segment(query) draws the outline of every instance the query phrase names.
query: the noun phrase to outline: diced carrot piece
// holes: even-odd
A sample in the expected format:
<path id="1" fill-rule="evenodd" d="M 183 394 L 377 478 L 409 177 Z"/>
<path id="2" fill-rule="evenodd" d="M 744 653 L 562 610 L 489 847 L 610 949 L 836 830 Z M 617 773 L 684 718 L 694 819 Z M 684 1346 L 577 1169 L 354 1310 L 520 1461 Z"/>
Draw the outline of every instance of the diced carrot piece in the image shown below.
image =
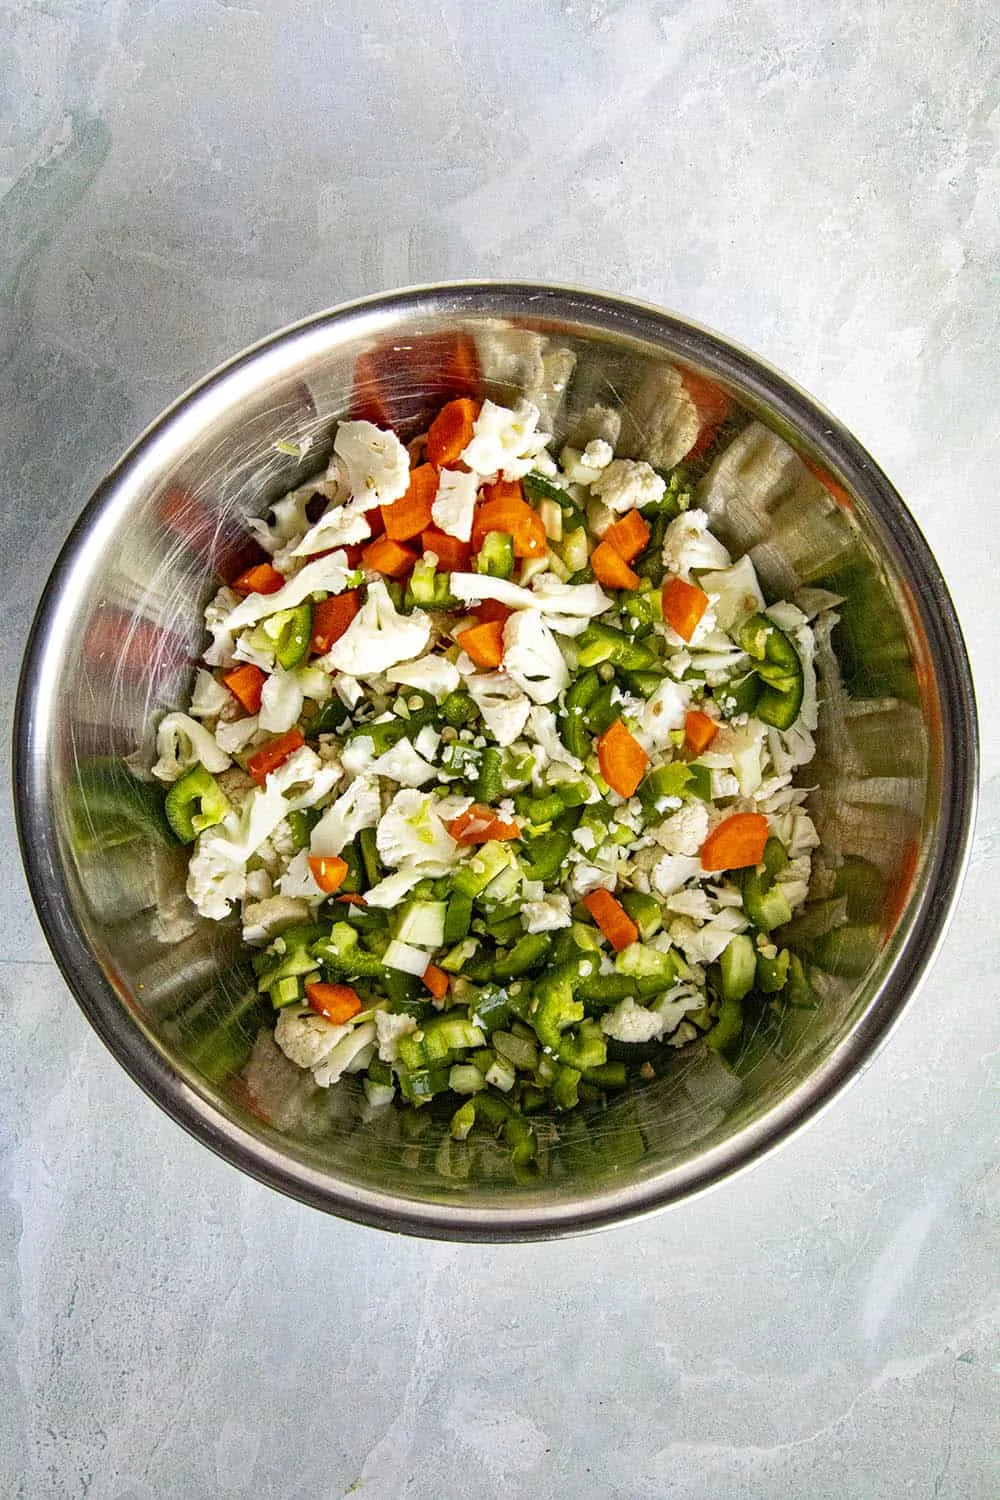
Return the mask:
<path id="1" fill-rule="evenodd" d="M 582 902 L 603 934 L 617 952 L 621 952 L 639 939 L 639 930 L 618 900 L 607 889 L 599 888 L 584 896 Z"/>
<path id="2" fill-rule="evenodd" d="M 256 593 L 266 595 L 275 593 L 282 588 L 287 579 L 269 563 L 261 563 L 246 570 L 237 577 L 231 585 L 234 590 L 246 594 Z"/>
<path id="3" fill-rule="evenodd" d="M 434 998 L 441 999 L 448 993 L 449 985 L 449 978 L 446 972 L 430 963 L 423 974 L 423 982 Z"/>
<path id="4" fill-rule="evenodd" d="M 768 823 L 765 815 L 752 813 L 735 813 L 716 826 L 703 843 L 700 854 L 702 868 L 707 871 L 719 871 L 757 865 L 762 860 L 768 836 Z"/>
<path id="5" fill-rule="evenodd" d="M 479 403 L 467 397 L 462 397 L 447 403 L 437 415 L 428 430 L 426 455 L 429 462 L 442 466 L 451 466 L 459 463 L 461 454 L 474 437 L 474 424 L 479 413 Z"/>
<path id="6" fill-rule="evenodd" d="M 732 399 L 724 389 L 706 377 L 687 369 L 682 376 L 683 386 L 696 411 L 700 424 L 697 438 L 686 455 L 686 459 L 694 459 L 702 455 L 710 447 L 723 423 L 732 409 Z"/>
<path id="7" fill-rule="evenodd" d="M 310 652 L 322 656 L 342 637 L 360 609 L 360 589 L 355 589 L 327 597 L 313 607 Z"/>
<path id="8" fill-rule="evenodd" d="M 512 614 L 514 610 L 494 599 L 488 599 L 473 607 L 471 613 L 482 623 L 497 621 L 504 625 Z"/>
<path id="9" fill-rule="evenodd" d="M 595 577 L 599 583 L 608 588 L 633 590 L 639 588 L 640 578 L 607 540 L 602 540 L 590 555 L 590 565 Z"/>
<path id="10" fill-rule="evenodd" d="M 631 797 L 641 782 L 648 764 L 648 755 L 620 719 L 615 721 L 597 741 L 598 760 L 602 777 L 612 789 L 624 797 Z"/>
<path id="11" fill-rule="evenodd" d="M 330 983 L 319 981 L 307 981 L 305 985 L 306 997 L 311 1008 L 335 1024 L 342 1025 L 361 1012 L 363 1005 L 355 990 L 350 985 Z"/>
<path id="12" fill-rule="evenodd" d="M 474 803 L 468 809 L 446 825 L 448 833 L 459 844 L 468 846 L 493 841 L 504 841 L 520 837 L 519 826 L 499 818 L 491 807 Z"/>
<path id="13" fill-rule="evenodd" d="M 644 549 L 648 543 L 651 532 L 650 527 L 638 510 L 632 509 L 620 520 L 612 524 L 603 535 L 602 544 L 606 544 L 613 548 L 626 563 L 632 562 Z"/>
<path id="14" fill-rule="evenodd" d="M 430 527 L 421 533 L 421 542 L 424 553 L 431 552 L 437 557 L 439 570 L 443 572 L 467 571 L 471 562 L 472 550 L 470 543 L 463 542 L 434 527 Z"/>
<path id="15" fill-rule="evenodd" d="M 371 538 L 374 539 L 385 533 L 385 527 L 380 506 L 377 506 L 372 509 L 364 511 L 364 515 L 371 531 Z"/>
<path id="16" fill-rule="evenodd" d="M 348 872 L 347 862 L 338 856 L 310 856 L 308 858 L 308 865 L 316 885 L 326 894 L 333 894 L 338 890 Z"/>
<path id="17" fill-rule="evenodd" d="M 696 755 L 707 749 L 718 733 L 719 725 L 715 720 L 700 710 L 692 709 L 687 712 L 685 718 L 685 741 L 688 749 Z"/>
<path id="18" fill-rule="evenodd" d="M 685 642 L 690 640 L 708 605 L 708 596 L 702 589 L 675 576 L 663 586 L 662 600 L 664 619 Z"/>
<path id="19" fill-rule="evenodd" d="M 280 766 L 306 742 L 298 729 L 293 729 L 264 744 L 248 758 L 246 765 L 247 772 L 258 786 L 264 786 L 268 775 Z"/>
<path id="20" fill-rule="evenodd" d="M 457 637 L 458 643 L 476 665 L 485 669 L 494 669 L 502 663 L 504 651 L 504 623 L 498 620 L 484 623 L 463 630 Z"/>
<path id="21" fill-rule="evenodd" d="M 222 681 L 248 714 L 253 715 L 260 712 L 262 691 L 267 678 L 265 673 L 256 665 L 249 663 L 242 663 L 223 674 Z"/>
<path id="22" fill-rule="evenodd" d="M 408 339 L 404 345 L 386 344 L 360 355 L 355 364 L 351 415 L 356 419 L 369 420 L 382 427 L 396 427 L 416 417 L 428 401 L 476 394 L 480 386 L 480 369 L 475 342 L 471 335 L 461 332 L 431 334 Z"/>
<path id="23" fill-rule="evenodd" d="M 413 550 L 386 536 L 380 536 L 366 546 L 362 555 L 364 566 L 370 570 L 395 579 L 401 578 L 411 572 L 417 561 L 417 556 Z"/>
<path id="24" fill-rule="evenodd" d="M 344 893 L 336 896 L 335 899 L 337 903 L 365 907 L 367 904 L 365 897 L 358 893 Z"/>
<path id="25" fill-rule="evenodd" d="M 524 499 L 520 481 L 501 481 L 494 485 L 484 487 L 482 500 L 477 506 L 473 523 L 472 538 L 473 551 L 479 551 L 487 534 L 492 531 L 509 534 L 513 539 L 515 556 L 519 558 L 543 557 L 547 552 L 547 538 L 541 517 Z"/>
<path id="26" fill-rule="evenodd" d="M 382 505 L 381 512 L 386 535 L 396 541 L 407 541 L 417 536 L 432 523 L 432 504 L 437 491 L 439 475 L 438 470 L 433 464 L 424 464 L 411 471 L 408 489 L 401 498 L 389 505 Z"/>

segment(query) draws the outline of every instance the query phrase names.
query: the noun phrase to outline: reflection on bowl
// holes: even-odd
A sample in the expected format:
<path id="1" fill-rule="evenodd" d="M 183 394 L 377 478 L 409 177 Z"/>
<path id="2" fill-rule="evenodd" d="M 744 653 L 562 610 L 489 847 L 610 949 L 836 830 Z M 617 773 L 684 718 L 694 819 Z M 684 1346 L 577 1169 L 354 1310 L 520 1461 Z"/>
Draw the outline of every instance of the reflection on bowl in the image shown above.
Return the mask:
<path id="1" fill-rule="evenodd" d="M 967 855 L 975 794 L 976 724 L 968 666 L 950 600 L 926 546 L 893 488 L 847 432 L 783 379 L 719 337 L 638 304 L 563 289 L 488 283 L 419 289 L 355 303 L 278 334 L 210 376 L 151 428 L 99 489 L 57 563 L 34 625 L 18 702 L 16 787 L 21 844 L 37 908 L 62 971 L 90 1020 L 131 1075 L 186 1128 L 248 1172 L 322 1209 L 397 1230 L 470 1239 L 535 1238 L 603 1225 L 685 1197 L 753 1160 L 818 1110 L 864 1064 L 896 1018 L 940 941 Z M 843 596 L 833 654 L 820 664 L 823 709 L 810 809 L 824 840 L 806 910 L 796 920 L 795 945 L 808 961 L 814 1006 L 766 1006 L 728 1060 L 696 1043 L 678 1052 L 663 1077 L 603 1109 L 540 1121 L 540 1171 L 519 1174 L 500 1142 L 454 1143 L 435 1112 L 372 1111 L 354 1084 L 323 1091 L 279 1053 L 251 982 L 236 927 L 200 921 L 184 896 L 185 856 L 165 831 L 158 798 L 128 767 L 149 765 L 151 728 L 162 710 L 182 704 L 200 647 L 203 603 L 248 555 L 246 519 L 325 467 L 337 419 L 359 414 L 415 435 L 447 396 L 466 392 L 538 404 L 544 426 L 564 442 L 603 434 L 622 455 L 668 467 L 685 458 L 698 482 L 698 502 L 735 556 L 748 551 L 771 598 L 818 586 Z"/>

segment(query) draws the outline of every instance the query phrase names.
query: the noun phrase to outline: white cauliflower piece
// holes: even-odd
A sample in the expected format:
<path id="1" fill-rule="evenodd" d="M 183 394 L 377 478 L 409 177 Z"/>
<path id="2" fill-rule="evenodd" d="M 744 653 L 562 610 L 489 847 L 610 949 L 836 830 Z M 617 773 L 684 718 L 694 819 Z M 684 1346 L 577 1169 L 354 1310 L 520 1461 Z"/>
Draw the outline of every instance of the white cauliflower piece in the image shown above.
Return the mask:
<path id="1" fill-rule="evenodd" d="M 780 886 L 793 912 L 807 901 L 811 874 L 811 858 L 807 853 L 789 861 L 788 865 L 777 875 L 776 884 Z"/>
<path id="2" fill-rule="evenodd" d="M 417 788 L 436 777 L 436 768 L 422 757 L 412 742 L 403 738 L 369 765 L 369 774 L 385 777 L 405 787 Z"/>
<path id="3" fill-rule="evenodd" d="M 693 856 L 697 855 L 708 834 L 709 814 L 705 803 L 697 801 L 683 806 L 652 831 L 657 843 L 670 855 Z"/>
<path id="4" fill-rule="evenodd" d="M 431 867 L 421 865 L 396 871 L 379 882 L 365 893 L 365 900 L 368 907 L 391 910 L 397 906 L 402 898 L 421 880 L 432 874 L 435 875 L 447 873 L 447 866 Z"/>
<path id="5" fill-rule="evenodd" d="M 647 462 L 628 459 L 613 459 L 603 470 L 591 487 L 592 493 L 598 496 L 610 510 L 619 514 L 657 502 L 662 499 L 666 489 L 666 483 Z"/>
<path id="6" fill-rule="evenodd" d="M 579 635 L 590 621 L 610 608 L 613 602 L 598 584 L 569 584 L 561 581 L 552 573 L 546 572 L 534 577 L 531 592 L 533 606 L 541 610 L 546 624 L 552 630 L 565 635 Z"/>
<path id="7" fill-rule="evenodd" d="M 551 703 L 569 684 L 569 673 L 561 651 L 552 633 L 534 612 L 518 612 L 511 615 L 504 625 L 504 667 L 507 673 L 520 688 L 537 703 Z"/>
<path id="8" fill-rule="evenodd" d="M 361 543 L 371 536 L 371 527 L 362 511 L 349 509 L 338 503 L 327 509 L 317 522 L 309 528 L 301 539 L 276 554 L 275 563 L 280 568 L 293 566 L 294 560 L 314 554 Z"/>
<path id="9" fill-rule="evenodd" d="M 238 602 L 222 623 L 225 629 L 232 633 L 259 622 L 269 616 L 299 606 L 315 592 L 340 593 L 347 588 L 353 576 L 347 565 L 346 553 L 340 550 L 316 559 L 303 567 L 278 590 L 271 594 L 252 593 Z M 211 660 L 206 651 L 205 661 Z"/>
<path id="10" fill-rule="evenodd" d="M 313 1067 L 313 1079 L 319 1087 L 328 1087 L 338 1082 L 345 1072 L 356 1071 L 358 1065 L 364 1061 L 360 1056 L 369 1048 L 373 1049 L 376 1038 L 376 1027 L 374 1021 L 368 1021 L 348 1027 L 348 1033 L 329 1051 L 321 1062 Z"/>
<path id="11" fill-rule="evenodd" d="M 718 627 L 731 635 L 735 635 L 748 618 L 764 608 L 764 601 L 750 555 L 745 555 L 728 568 L 702 574 L 699 579 L 699 586 L 713 598 L 713 607 Z"/>
<path id="12" fill-rule="evenodd" d="M 466 686 L 492 736 L 502 748 L 510 745 L 522 734 L 531 710 L 531 701 L 511 678 L 503 672 L 478 673 L 470 659 L 464 656 L 459 658 L 458 666 L 466 680 Z"/>
<path id="13" fill-rule="evenodd" d="M 520 479 L 530 471 L 536 455 L 546 448 L 550 436 L 536 431 L 540 413 L 538 407 L 522 399 L 513 411 L 486 399 L 474 424 L 474 435 L 460 457 L 472 471 L 484 477 L 490 477 L 499 472 L 508 480 Z"/>
<path id="14" fill-rule="evenodd" d="M 245 943 L 256 946 L 266 942 L 283 929 L 296 923 L 309 920 L 311 908 L 306 901 L 292 898 L 285 892 L 255 901 L 245 901 L 242 911 L 242 935 Z M 314 898 L 318 898 L 321 893 L 314 888 Z"/>
<path id="15" fill-rule="evenodd" d="M 241 596 L 228 587 L 222 587 L 205 608 L 204 616 L 205 626 L 212 638 L 210 646 L 203 653 L 204 660 L 211 666 L 231 666 L 235 659 L 235 629 L 231 622 L 232 611 L 239 605 Z"/>
<path id="16" fill-rule="evenodd" d="M 663 563 L 668 572 L 679 575 L 689 582 L 692 570 L 728 568 L 731 555 L 719 540 L 708 530 L 709 520 L 707 514 L 699 509 L 692 509 L 677 516 L 667 527 L 663 547 Z"/>
<path id="17" fill-rule="evenodd" d="M 476 474 L 446 468 L 441 470 L 436 496 L 432 503 L 432 520 L 441 531 L 465 543 L 469 542 L 471 538 L 478 482 Z"/>
<path id="18" fill-rule="evenodd" d="M 301 849 L 292 856 L 276 883 L 281 896 L 297 900 L 316 901 L 323 895 L 312 874 L 309 864 L 309 849 Z M 246 912 L 244 908 L 244 920 L 246 920 Z"/>
<path id="19" fill-rule="evenodd" d="M 638 737 L 645 750 L 662 749 L 671 743 L 671 732 L 683 727 L 691 696 L 691 686 L 665 678 L 645 702 L 639 715 Z"/>
<path id="20" fill-rule="evenodd" d="M 413 1016 L 405 1014 L 393 1014 L 387 1011 L 377 1010 L 374 1017 L 378 1043 L 378 1054 L 381 1062 L 392 1063 L 398 1060 L 398 1043 L 401 1038 L 412 1034 L 417 1028 L 417 1022 Z"/>
<path id="21" fill-rule="evenodd" d="M 304 1069 L 310 1069 L 322 1063 L 351 1030 L 350 1025 L 336 1025 L 323 1016 L 310 1010 L 299 1011 L 292 1007 L 286 1007 L 280 1012 L 275 1029 L 275 1041 L 291 1062 Z"/>
<path id="22" fill-rule="evenodd" d="M 282 733 L 290 729 L 298 720 L 302 712 L 304 698 L 296 671 L 278 668 L 266 679 L 261 691 L 261 706 L 258 718 L 260 728 L 271 733 Z"/>
<path id="23" fill-rule="evenodd" d="M 531 590 L 508 580 L 496 578 L 485 574 L 453 572 L 448 579 L 451 593 L 464 603 L 477 604 L 489 600 L 494 600 L 512 609 L 529 609 L 537 607 L 537 600 Z"/>
<path id="24" fill-rule="evenodd" d="M 748 924 L 746 919 L 737 908 L 725 908 L 709 922 L 697 927 L 690 919 L 681 917 L 672 922 L 669 929 L 672 940 L 680 949 L 689 963 L 709 964 L 716 961 L 736 933 L 744 931 Z"/>
<path id="25" fill-rule="evenodd" d="M 348 481 L 355 508 L 366 510 L 382 504 L 387 505 L 404 496 L 409 484 L 410 465 L 407 451 L 394 432 L 381 429 L 368 421 L 348 421 L 339 423 L 334 443 L 334 452 L 346 466 Z"/>
<path id="26" fill-rule="evenodd" d="M 655 1012 L 637 1004 L 633 998 L 626 997 L 601 1018 L 601 1031 L 612 1039 L 625 1043 L 645 1043 L 659 1038 L 663 1033 L 663 1018 Z"/>
<path id="27" fill-rule="evenodd" d="M 187 714 L 176 712 L 166 715 L 159 724 L 156 737 L 157 761 L 152 767 L 152 774 L 165 784 L 175 782 L 198 763 L 215 775 L 231 765 L 231 758 L 220 748 L 212 734 Z"/>
<path id="28" fill-rule="evenodd" d="M 703 874 L 700 858 L 696 856 L 667 854 L 657 862 L 652 871 L 651 879 L 655 892 L 663 898 L 668 897 L 681 889 L 688 881 L 700 878 Z"/>
<path id="29" fill-rule="evenodd" d="M 364 829 L 376 826 L 381 813 L 381 801 L 377 784 L 365 776 L 359 776 L 324 813 L 311 832 L 310 851 L 314 856 L 335 856 L 340 854 L 345 845 Z"/>
<path id="30" fill-rule="evenodd" d="M 215 738 L 220 748 L 228 754 L 236 754 L 243 750 L 252 741 L 259 731 L 259 719 L 257 714 L 229 721 L 220 720 L 216 727 Z"/>
<path id="31" fill-rule="evenodd" d="M 229 690 L 210 673 L 202 668 L 198 668 L 196 679 L 188 712 L 194 718 L 205 718 L 216 717 L 234 701 Z"/>
<path id="32" fill-rule="evenodd" d="M 433 796 L 413 789 L 404 789 L 396 794 L 377 826 L 376 842 L 379 855 L 386 865 L 395 868 L 404 864 L 423 866 L 430 864 L 448 866 L 454 863 L 461 851 L 444 826 Z"/>
<path id="33" fill-rule="evenodd" d="M 608 872 L 595 865 L 581 859 L 572 865 L 569 880 L 570 892 L 575 898 L 579 898 L 602 886 L 608 886 Z"/>
<path id="34" fill-rule="evenodd" d="M 583 762 L 566 748 L 559 735 L 557 720 L 552 710 L 542 705 L 537 705 L 531 709 L 528 720 L 533 749 L 536 755 L 536 773 L 549 765 L 563 765 L 573 772 L 583 772 Z"/>
<path id="35" fill-rule="evenodd" d="M 414 610 L 409 616 L 398 613 L 382 579 L 377 579 L 369 584 L 365 602 L 344 633 L 323 659 L 334 668 L 357 677 L 367 678 L 420 655 L 426 649 L 431 633 L 431 620 L 423 610 Z"/>
<path id="36" fill-rule="evenodd" d="M 247 526 L 261 547 L 272 556 L 293 539 L 301 536 L 308 528 L 307 508 L 316 491 L 325 491 L 326 485 L 321 481 L 319 484 L 308 484 L 290 493 L 272 504 L 270 511 L 271 520 L 253 517 L 247 519 Z"/>
<path id="37" fill-rule="evenodd" d="M 597 437 L 588 442 L 582 453 L 582 460 L 589 468 L 600 470 L 607 468 L 614 458 L 614 451 L 612 445 L 603 438 Z"/>
<path id="38" fill-rule="evenodd" d="M 448 658 L 432 653 L 414 660 L 388 668 L 387 675 L 390 682 L 408 687 L 431 694 L 439 702 L 459 687 L 461 679 L 458 669 Z"/>
<path id="39" fill-rule="evenodd" d="M 365 690 L 355 677 L 346 673 L 337 673 L 333 680 L 334 690 L 340 700 L 349 710 L 353 710 L 361 702 L 365 695 Z"/>
<path id="40" fill-rule="evenodd" d="M 570 926 L 572 922 L 569 897 L 561 892 L 556 892 L 537 900 L 524 901 L 520 910 L 526 933 L 538 933 L 559 930 Z"/>

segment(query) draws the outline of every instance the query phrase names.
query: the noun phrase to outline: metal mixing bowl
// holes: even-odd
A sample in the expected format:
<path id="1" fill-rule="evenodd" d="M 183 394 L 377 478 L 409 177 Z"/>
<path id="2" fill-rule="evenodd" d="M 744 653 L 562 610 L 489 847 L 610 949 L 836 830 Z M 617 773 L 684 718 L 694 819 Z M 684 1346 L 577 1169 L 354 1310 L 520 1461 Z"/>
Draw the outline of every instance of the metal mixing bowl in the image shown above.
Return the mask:
<path id="1" fill-rule="evenodd" d="M 376 297 L 304 321 L 239 356 L 181 398 L 128 452 L 88 504 L 50 576 L 29 641 L 17 708 L 15 789 L 21 847 L 38 913 L 63 975 L 97 1033 L 147 1094 L 201 1141 L 258 1179 L 329 1212 L 398 1231 L 477 1240 L 539 1238 L 603 1226 L 689 1196 L 753 1161 L 816 1114 L 865 1065 L 899 1016 L 940 943 L 969 850 L 976 786 L 976 718 L 969 669 L 956 617 L 934 560 L 899 496 L 862 448 L 839 424 L 786 380 L 724 339 L 645 305 L 568 289 L 500 282 L 427 287 Z M 559 436 L 609 422 L 621 452 L 665 463 L 684 414 L 686 368 L 728 388 L 740 405 L 727 453 L 702 482 L 703 500 L 733 551 L 749 550 L 772 598 L 817 584 L 845 597 L 834 639 L 839 665 L 823 674 L 824 720 L 809 784 L 828 859 L 813 909 L 829 919 L 833 865 L 861 860 L 871 879 L 854 889 L 848 920 L 853 942 L 817 941 L 811 959 L 817 1006 L 770 1018 L 727 1063 L 697 1043 L 677 1053 L 664 1077 L 599 1114 L 563 1116 L 542 1127 L 544 1173 L 528 1178 L 505 1170 L 502 1151 L 456 1152 L 430 1114 L 404 1130 L 397 1110 L 368 1111 L 355 1082 L 323 1092 L 279 1055 L 247 986 L 237 930 L 195 919 L 184 897 L 185 854 L 165 838 L 155 804 L 122 765 L 149 766 L 152 724 L 167 707 L 182 705 L 202 639 L 202 607 L 241 548 L 241 521 L 324 466 L 335 421 L 372 395 L 364 380 L 373 350 L 394 420 L 415 432 L 443 397 L 435 371 L 457 332 L 476 341 L 485 389 L 500 400 L 536 395 Z"/>

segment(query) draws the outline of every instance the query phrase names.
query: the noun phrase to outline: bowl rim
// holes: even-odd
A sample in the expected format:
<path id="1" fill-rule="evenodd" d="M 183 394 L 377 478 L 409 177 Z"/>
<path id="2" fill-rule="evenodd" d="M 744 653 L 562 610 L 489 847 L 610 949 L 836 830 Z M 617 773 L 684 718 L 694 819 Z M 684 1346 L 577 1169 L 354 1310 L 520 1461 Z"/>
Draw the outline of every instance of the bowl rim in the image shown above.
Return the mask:
<path id="1" fill-rule="evenodd" d="M 461 279 L 411 286 L 342 303 L 281 328 L 225 361 L 179 396 L 129 447 L 92 494 L 57 556 L 30 626 L 16 697 L 13 730 L 15 823 L 32 900 L 57 966 L 88 1021 L 134 1082 L 185 1130 L 231 1164 L 287 1196 L 354 1222 L 428 1238 L 481 1242 L 530 1241 L 581 1233 L 622 1223 L 698 1196 L 753 1165 L 817 1117 L 870 1062 L 888 1039 L 943 943 L 972 848 L 978 781 L 979 751 L 975 695 L 969 661 L 954 605 L 927 542 L 897 491 L 858 440 L 819 403 L 759 356 L 696 322 L 642 301 L 558 283 Z M 473 317 L 522 316 L 530 313 L 648 342 L 738 385 L 795 428 L 868 503 L 902 576 L 914 584 L 912 604 L 928 641 L 940 703 L 942 737 L 950 752 L 949 775 L 942 783 L 936 836 L 915 905 L 905 921 L 896 959 L 846 1036 L 812 1072 L 765 1114 L 704 1154 L 633 1185 L 599 1190 L 592 1198 L 488 1208 L 418 1199 L 343 1182 L 287 1156 L 225 1114 L 173 1068 L 141 1026 L 128 1019 L 118 994 L 78 929 L 60 874 L 60 854 L 48 786 L 45 685 L 53 676 L 59 602 L 121 485 L 163 437 L 200 402 L 310 333 L 375 316 L 418 311 Z"/>

